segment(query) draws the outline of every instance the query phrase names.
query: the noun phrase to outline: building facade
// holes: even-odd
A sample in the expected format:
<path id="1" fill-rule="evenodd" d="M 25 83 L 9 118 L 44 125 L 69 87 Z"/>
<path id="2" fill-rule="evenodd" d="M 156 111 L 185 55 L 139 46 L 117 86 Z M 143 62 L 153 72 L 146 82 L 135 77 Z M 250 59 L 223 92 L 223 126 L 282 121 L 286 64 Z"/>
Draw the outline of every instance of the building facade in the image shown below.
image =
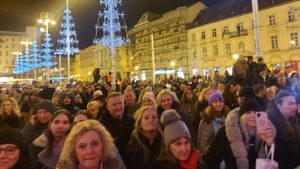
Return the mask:
<path id="1" fill-rule="evenodd" d="M 188 54 L 187 37 L 187 24 L 192 23 L 199 12 L 207 7 L 199 2 L 191 5 L 179 7 L 162 15 L 147 12 L 143 14 L 137 24 L 133 28 L 128 31 L 128 34 L 132 44 L 133 52 L 133 57 L 132 62 L 134 66 L 133 69 L 136 77 L 143 80 L 148 80 L 153 78 L 153 67 L 155 67 L 156 79 L 162 79 L 174 74 L 184 77 L 189 76 L 189 67 L 190 63 Z"/>
<path id="2" fill-rule="evenodd" d="M 16 55 L 13 55 L 13 52 L 24 52 L 25 48 L 26 48 L 25 45 L 21 45 L 20 42 L 23 41 L 28 41 L 32 42 L 33 40 L 37 40 L 39 35 L 38 34 L 38 29 L 35 27 L 30 26 L 26 26 L 25 31 L 23 32 L 2 31 L 0 31 L 0 76 L 13 76 L 14 66 L 16 58 Z"/>
<path id="3" fill-rule="evenodd" d="M 213 71 L 220 71 L 222 74 L 226 70 L 230 71 L 235 60 L 232 55 L 247 56 L 251 55 L 255 57 L 255 40 L 253 18 L 251 1 L 230 0 L 226 2 L 206 9 L 200 12 L 197 17 L 191 25 L 188 31 L 188 53 L 191 62 L 190 71 L 195 75 L 199 74 L 204 75 L 211 75 Z M 259 1 L 259 31 L 261 39 L 261 48 L 265 62 L 270 66 L 274 67 L 279 66 L 283 67 L 292 61 L 300 61 L 300 46 L 299 42 L 300 14 L 300 1 L 290 0 L 274 0 L 272 1 Z"/>
<path id="4" fill-rule="evenodd" d="M 110 49 L 102 45 L 97 45 L 95 46 L 93 45 L 83 50 L 78 54 L 75 57 L 75 75 L 80 76 L 81 81 L 82 80 L 93 81 L 93 72 L 96 68 L 100 68 L 100 73 L 101 77 L 102 77 L 108 74 L 111 70 L 111 64 L 112 66 L 111 60 Z M 114 48 L 114 56 L 115 70 L 117 79 L 123 79 L 130 78 L 131 76 L 132 64 L 131 59 L 132 61 L 132 52 L 130 43 L 122 46 Z"/>

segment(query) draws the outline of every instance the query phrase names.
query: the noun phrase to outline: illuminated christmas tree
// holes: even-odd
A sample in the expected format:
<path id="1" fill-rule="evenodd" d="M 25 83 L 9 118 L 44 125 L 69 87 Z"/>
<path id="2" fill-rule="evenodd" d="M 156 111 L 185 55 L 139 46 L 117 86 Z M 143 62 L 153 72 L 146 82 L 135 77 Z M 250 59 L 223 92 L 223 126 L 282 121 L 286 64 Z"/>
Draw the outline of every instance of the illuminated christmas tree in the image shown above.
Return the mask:
<path id="1" fill-rule="evenodd" d="M 32 46 L 31 53 L 31 57 L 32 69 L 36 69 L 41 67 L 40 62 L 41 62 L 40 51 L 39 46 L 37 41 L 33 41 Z"/>
<path id="2" fill-rule="evenodd" d="M 54 62 L 54 58 L 53 45 L 51 41 L 51 37 L 49 33 L 45 33 L 44 35 L 42 47 L 41 52 L 41 58 L 42 58 L 41 62 L 41 66 L 48 68 L 52 66 L 56 65 L 56 62 Z"/>

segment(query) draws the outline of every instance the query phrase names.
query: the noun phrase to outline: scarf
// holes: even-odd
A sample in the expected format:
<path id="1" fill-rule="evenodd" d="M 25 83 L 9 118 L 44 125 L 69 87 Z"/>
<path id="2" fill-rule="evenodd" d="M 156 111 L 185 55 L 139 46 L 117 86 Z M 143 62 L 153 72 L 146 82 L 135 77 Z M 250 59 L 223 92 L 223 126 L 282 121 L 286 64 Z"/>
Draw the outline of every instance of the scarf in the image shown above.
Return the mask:
<path id="1" fill-rule="evenodd" d="M 180 161 L 180 164 L 179 162 L 181 169 L 197 169 L 198 165 L 198 151 L 196 150 L 192 150 L 190 155 L 188 159 L 184 161 Z"/>

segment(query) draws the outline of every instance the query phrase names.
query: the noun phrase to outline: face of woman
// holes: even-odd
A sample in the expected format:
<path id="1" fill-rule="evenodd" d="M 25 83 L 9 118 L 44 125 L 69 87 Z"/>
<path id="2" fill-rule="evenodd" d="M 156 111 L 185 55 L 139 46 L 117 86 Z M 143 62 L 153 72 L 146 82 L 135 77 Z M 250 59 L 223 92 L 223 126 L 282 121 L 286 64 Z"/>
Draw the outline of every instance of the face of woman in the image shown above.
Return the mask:
<path id="1" fill-rule="evenodd" d="M 252 127 L 256 127 L 256 120 L 255 113 L 256 115 L 255 111 L 249 111 L 245 113 L 244 116 L 246 123 L 247 126 Z"/>
<path id="2" fill-rule="evenodd" d="M 12 103 L 10 101 L 6 101 L 2 103 L 2 109 L 5 114 L 9 115 L 12 111 Z"/>
<path id="3" fill-rule="evenodd" d="M 85 133 L 77 138 L 77 141 L 75 146 L 75 150 L 76 156 L 78 160 L 81 167 L 84 168 L 101 168 L 99 167 L 102 156 L 102 142 L 97 132 L 93 131 L 89 131 Z"/>
<path id="4" fill-rule="evenodd" d="M 94 105 L 87 108 L 87 110 L 92 114 L 95 119 L 97 118 L 99 111 L 99 106 L 98 105 Z"/>
<path id="5" fill-rule="evenodd" d="M 82 114 L 78 114 L 78 115 L 74 117 L 73 123 L 74 125 L 80 122 L 84 121 L 88 119 L 87 116 L 86 116 Z"/>
<path id="6" fill-rule="evenodd" d="M 170 144 L 169 148 L 172 154 L 176 159 L 180 161 L 184 161 L 187 160 L 190 155 L 191 151 L 191 144 L 190 140 L 184 137 L 181 137 L 174 142 Z"/>
<path id="7" fill-rule="evenodd" d="M 171 109 L 172 107 L 172 98 L 170 94 L 166 93 L 162 95 L 161 102 L 160 106 L 165 110 Z"/>
<path id="8" fill-rule="evenodd" d="M 18 147 L 17 149 L 17 146 L 13 144 L 1 144 L 0 147 L 0 169 L 11 169 L 16 164 L 20 157 L 20 151 Z"/>
<path id="9" fill-rule="evenodd" d="M 141 121 L 140 126 L 144 132 L 149 131 L 156 131 L 158 127 L 158 121 L 157 114 L 154 110 L 150 109 L 148 109 L 144 111 Z"/>
<path id="10" fill-rule="evenodd" d="M 191 90 L 187 90 L 189 91 L 186 91 L 186 97 L 188 100 L 192 100 L 193 98 L 193 92 Z"/>
<path id="11" fill-rule="evenodd" d="M 294 97 L 295 96 L 286 96 L 288 97 L 284 97 L 280 100 L 282 100 L 282 103 L 281 104 L 277 104 L 277 107 L 282 114 L 286 119 L 288 119 L 294 116 L 295 116 L 296 112 L 297 112 L 297 108 L 296 101 Z"/>
<path id="12" fill-rule="evenodd" d="M 62 137 L 66 135 L 71 126 L 68 116 L 64 114 L 61 114 L 57 115 L 53 121 L 52 121 L 50 125 L 50 129 L 54 137 Z"/>
<path id="13" fill-rule="evenodd" d="M 223 110 L 224 106 L 224 102 L 220 100 L 216 100 L 216 101 L 212 103 L 212 107 L 217 111 L 221 112 Z"/>
<path id="14" fill-rule="evenodd" d="M 154 104 L 151 99 L 145 98 L 142 100 L 142 104 L 145 106 L 154 106 Z"/>

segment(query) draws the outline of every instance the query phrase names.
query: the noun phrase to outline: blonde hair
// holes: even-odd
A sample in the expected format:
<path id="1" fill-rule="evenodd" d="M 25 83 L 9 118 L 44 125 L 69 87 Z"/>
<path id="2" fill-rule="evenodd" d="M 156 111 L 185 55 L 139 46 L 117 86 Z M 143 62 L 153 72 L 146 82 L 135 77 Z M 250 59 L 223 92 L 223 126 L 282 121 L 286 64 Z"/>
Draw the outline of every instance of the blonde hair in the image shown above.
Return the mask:
<path id="1" fill-rule="evenodd" d="M 165 94 L 169 94 L 171 96 L 172 100 L 172 105 L 175 101 L 178 105 L 179 103 L 179 101 L 175 93 L 168 89 L 164 89 L 160 91 L 156 98 L 156 109 L 159 105 L 160 107 L 162 96 Z"/>
<path id="2" fill-rule="evenodd" d="M 99 106 L 99 105 L 97 101 L 92 101 L 87 104 L 87 109 L 94 106 Z"/>
<path id="3" fill-rule="evenodd" d="M 3 103 L 7 101 L 9 101 L 12 105 L 12 114 L 14 114 L 18 116 L 19 117 L 21 116 L 20 109 L 18 104 L 16 100 L 15 99 L 10 97 L 11 98 L 7 98 L 3 99 L 1 106 L 0 113 L 0 115 L 6 115 L 3 111 Z"/>
<path id="4" fill-rule="evenodd" d="M 94 131 L 98 134 L 100 139 L 102 142 L 102 156 L 101 161 L 105 161 L 110 158 L 116 158 L 114 153 L 115 151 L 115 147 L 112 136 L 110 134 L 102 124 L 95 120 L 87 120 L 77 124 L 73 127 L 66 140 L 63 147 L 58 164 L 57 163 L 57 168 L 73 168 L 69 166 L 77 167 L 79 164 L 75 151 L 76 141 L 77 143 L 78 138 L 89 131 Z M 64 166 L 68 165 L 67 166 L 69 167 L 62 167 Z"/>
<path id="5" fill-rule="evenodd" d="M 204 88 L 201 92 L 199 97 L 199 101 L 203 101 L 202 102 L 205 100 L 205 96 L 207 92 L 212 88 L 210 87 L 206 87 L 208 88 Z M 207 99 L 206 101 L 208 101 Z"/>

